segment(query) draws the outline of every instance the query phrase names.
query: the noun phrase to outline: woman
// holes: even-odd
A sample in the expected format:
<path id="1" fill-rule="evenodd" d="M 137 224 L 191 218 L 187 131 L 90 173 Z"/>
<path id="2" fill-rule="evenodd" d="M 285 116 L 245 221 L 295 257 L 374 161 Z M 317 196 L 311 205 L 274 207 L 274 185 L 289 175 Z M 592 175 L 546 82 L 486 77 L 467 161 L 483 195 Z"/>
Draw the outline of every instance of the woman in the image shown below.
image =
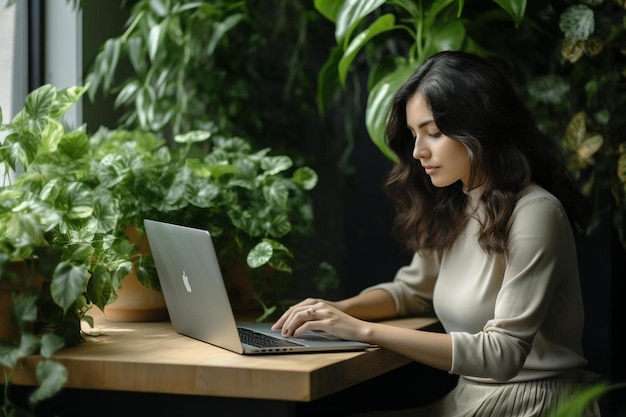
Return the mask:
<path id="1" fill-rule="evenodd" d="M 336 302 L 309 298 L 291 307 L 273 325 L 285 335 L 295 337 L 306 331 L 324 331 L 339 337 L 373 343 L 427 365 L 461 376 L 455 389 L 425 410 L 413 410 L 405 415 L 453 416 L 547 416 L 575 390 L 584 387 L 589 378 L 581 345 L 584 318 L 573 228 L 584 230 L 589 222 L 588 204 L 565 167 L 556 145 L 540 132 L 533 119 L 506 78 L 481 57 L 458 51 L 445 51 L 428 58 L 401 87 L 394 97 L 385 135 L 399 160 L 387 176 L 386 189 L 397 210 L 393 228 L 402 243 L 415 254 L 410 265 L 400 268 L 393 281 L 370 287 L 356 296 Z M 434 310 L 446 333 L 436 333 L 401 328 L 369 321 L 429 312 Z M 588 416 L 600 415 L 595 402 L 588 411 Z"/>

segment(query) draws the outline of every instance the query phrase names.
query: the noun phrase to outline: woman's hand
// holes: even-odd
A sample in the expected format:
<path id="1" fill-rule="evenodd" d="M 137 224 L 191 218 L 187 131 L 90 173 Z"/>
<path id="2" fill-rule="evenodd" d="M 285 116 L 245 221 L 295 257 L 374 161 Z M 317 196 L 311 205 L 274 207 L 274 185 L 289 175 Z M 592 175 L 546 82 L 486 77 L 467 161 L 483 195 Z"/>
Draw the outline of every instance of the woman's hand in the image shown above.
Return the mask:
<path id="1" fill-rule="evenodd" d="M 273 330 L 281 330 L 282 335 L 288 337 L 298 337 L 302 334 L 308 331 L 321 331 L 340 338 L 348 340 L 362 340 L 363 334 L 365 333 L 366 323 L 347 314 L 338 309 L 333 302 L 319 299 L 308 298 L 291 307 L 276 321 L 272 327 Z"/>

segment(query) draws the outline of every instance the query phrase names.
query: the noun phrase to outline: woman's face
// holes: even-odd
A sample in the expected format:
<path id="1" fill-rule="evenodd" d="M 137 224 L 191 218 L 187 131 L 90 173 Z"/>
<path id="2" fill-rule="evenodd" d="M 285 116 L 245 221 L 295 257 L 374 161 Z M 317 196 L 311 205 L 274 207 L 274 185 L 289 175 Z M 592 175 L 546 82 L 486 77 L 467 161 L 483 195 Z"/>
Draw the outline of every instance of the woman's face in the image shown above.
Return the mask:
<path id="1" fill-rule="evenodd" d="M 468 152 L 464 145 L 442 134 L 436 125 L 433 116 L 421 94 L 414 94 L 406 103 L 407 126 L 415 140 L 413 152 L 413 157 L 418 160 L 424 168 L 427 175 L 429 175 L 434 186 L 443 187 L 450 185 L 460 180 L 466 185 L 470 174 L 470 164 Z"/>

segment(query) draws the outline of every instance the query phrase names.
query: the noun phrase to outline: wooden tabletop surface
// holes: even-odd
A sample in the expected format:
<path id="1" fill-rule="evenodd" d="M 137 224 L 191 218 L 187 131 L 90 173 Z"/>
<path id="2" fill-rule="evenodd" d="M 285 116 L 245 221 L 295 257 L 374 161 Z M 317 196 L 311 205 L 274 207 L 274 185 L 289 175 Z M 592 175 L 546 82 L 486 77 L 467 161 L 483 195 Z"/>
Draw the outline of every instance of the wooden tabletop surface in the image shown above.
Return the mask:
<path id="1" fill-rule="evenodd" d="M 90 389 L 201 395 L 293 401 L 312 401 L 370 379 L 409 363 L 408 359 L 387 350 L 375 348 L 360 352 L 341 352 L 244 356 L 177 334 L 172 328 L 170 322 L 121 322 L 107 321 L 102 314 L 92 313 L 96 326 L 80 345 L 59 351 L 53 358 L 65 365 L 68 371 L 67 387 Z M 24 369 L 13 376 L 12 383 L 20 385 L 35 385 L 32 369 L 41 358 L 35 356 L 27 358 Z M 390 324 L 415 329 L 428 327 L 438 321 L 434 318 L 409 318 L 386 321 Z M 90 326 L 84 325 L 86 331 Z"/>

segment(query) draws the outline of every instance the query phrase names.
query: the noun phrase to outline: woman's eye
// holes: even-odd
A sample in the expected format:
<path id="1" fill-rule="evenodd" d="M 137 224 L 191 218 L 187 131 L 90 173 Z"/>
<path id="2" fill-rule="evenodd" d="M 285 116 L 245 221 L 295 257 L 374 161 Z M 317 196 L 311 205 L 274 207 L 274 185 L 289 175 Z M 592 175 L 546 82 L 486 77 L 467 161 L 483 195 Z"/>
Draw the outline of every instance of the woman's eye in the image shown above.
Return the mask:
<path id="1" fill-rule="evenodd" d="M 438 131 L 438 132 L 429 133 L 430 136 L 436 138 L 440 137 L 441 135 L 442 137 L 442 133 Z"/>

